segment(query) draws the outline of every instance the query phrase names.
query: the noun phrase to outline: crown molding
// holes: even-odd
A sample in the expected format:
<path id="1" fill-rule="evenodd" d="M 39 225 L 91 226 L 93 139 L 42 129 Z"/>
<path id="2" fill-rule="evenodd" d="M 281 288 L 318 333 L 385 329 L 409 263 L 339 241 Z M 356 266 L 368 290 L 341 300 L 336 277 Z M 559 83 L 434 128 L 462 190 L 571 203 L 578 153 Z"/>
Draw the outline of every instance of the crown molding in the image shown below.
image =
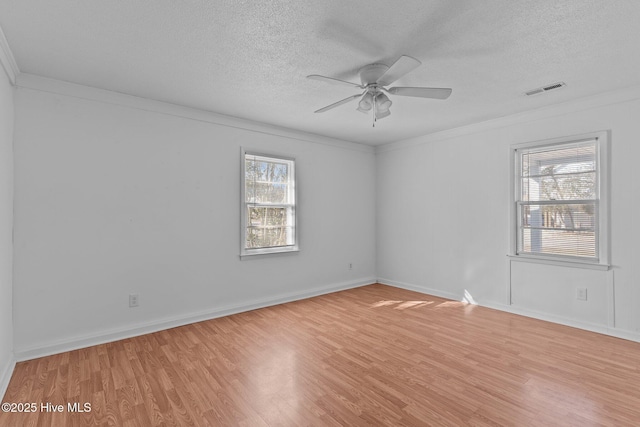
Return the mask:
<path id="1" fill-rule="evenodd" d="M 0 61 L 11 84 L 15 85 L 17 77 L 20 73 L 19 69 L 4 33 L 0 26 Z"/>
<path id="2" fill-rule="evenodd" d="M 259 122 L 238 118 L 217 113 L 165 102 L 77 84 L 25 73 L 20 73 L 17 77 L 15 85 L 19 88 L 33 90 L 120 106 L 130 108 L 210 123 L 212 124 L 302 141 L 332 146 L 338 148 L 370 153 L 375 153 L 375 147 L 348 141 L 331 138 Z"/>
<path id="3" fill-rule="evenodd" d="M 446 130 L 393 142 L 377 146 L 376 153 L 383 153 L 422 145 L 435 142 L 506 127 L 514 125 L 532 122 L 539 120 L 592 109 L 636 100 L 640 99 L 640 85 L 601 93 L 518 113 L 489 120 L 470 124 Z"/>

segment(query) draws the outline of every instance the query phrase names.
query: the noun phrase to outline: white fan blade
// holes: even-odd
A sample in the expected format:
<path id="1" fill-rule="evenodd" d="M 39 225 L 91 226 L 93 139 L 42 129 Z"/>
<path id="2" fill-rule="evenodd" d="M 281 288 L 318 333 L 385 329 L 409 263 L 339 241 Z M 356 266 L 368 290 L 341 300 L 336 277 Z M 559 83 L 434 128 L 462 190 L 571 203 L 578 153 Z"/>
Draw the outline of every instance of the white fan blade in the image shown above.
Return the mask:
<path id="1" fill-rule="evenodd" d="M 358 94 L 349 97 L 337 102 L 320 109 L 315 111 L 315 113 L 321 113 L 329 110 L 339 106 L 345 104 L 362 96 L 362 94 Z"/>
<path id="2" fill-rule="evenodd" d="M 379 85 L 386 86 L 392 83 L 414 69 L 421 65 L 420 61 L 414 58 L 409 56 L 403 55 L 379 78 L 378 78 L 377 82 Z"/>
<path id="3" fill-rule="evenodd" d="M 438 88 L 416 87 L 392 87 L 387 90 L 388 93 L 395 95 L 416 97 L 438 99 L 446 99 L 452 94 L 452 89 L 448 88 Z"/>
<path id="4" fill-rule="evenodd" d="M 365 88 L 361 85 L 354 83 L 342 80 L 324 76 L 318 75 L 310 75 L 306 77 L 314 80 L 323 81 L 329 83 L 335 84 L 346 85 L 362 89 Z"/>

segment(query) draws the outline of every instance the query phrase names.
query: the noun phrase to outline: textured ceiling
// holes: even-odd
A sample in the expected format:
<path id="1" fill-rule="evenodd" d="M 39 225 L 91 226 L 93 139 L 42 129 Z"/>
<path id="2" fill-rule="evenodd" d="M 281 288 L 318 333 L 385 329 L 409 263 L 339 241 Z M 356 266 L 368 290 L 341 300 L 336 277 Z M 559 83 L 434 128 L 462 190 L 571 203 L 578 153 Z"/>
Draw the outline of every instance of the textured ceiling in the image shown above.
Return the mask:
<path id="1" fill-rule="evenodd" d="M 376 145 L 515 113 L 640 83 L 640 0 L 519 1 L 435 0 L 382 1 L 378 0 L 287 0 L 255 2 L 243 0 L 108 0 L 0 0 L 0 22 L 21 72 L 96 87 L 355 142 Z M 447 101 L 393 96 L 392 115 L 371 128 L 371 118 L 355 110 L 356 102 L 316 115 L 313 111 L 356 93 L 351 88 L 305 79 L 308 74 L 320 74 L 358 82 L 357 70 L 368 63 L 381 62 L 390 65 L 403 53 L 419 59 L 424 64 L 397 82 L 401 86 L 453 87 L 453 94 Z M 558 81 L 567 82 L 565 89 L 526 98 L 522 92 Z"/>

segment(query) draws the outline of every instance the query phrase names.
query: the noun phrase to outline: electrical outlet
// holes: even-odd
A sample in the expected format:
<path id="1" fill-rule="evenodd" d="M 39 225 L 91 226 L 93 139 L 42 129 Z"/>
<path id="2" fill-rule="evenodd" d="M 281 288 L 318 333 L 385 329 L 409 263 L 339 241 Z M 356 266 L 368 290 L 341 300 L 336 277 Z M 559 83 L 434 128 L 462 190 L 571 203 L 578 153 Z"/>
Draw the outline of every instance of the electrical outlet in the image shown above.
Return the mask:
<path id="1" fill-rule="evenodd" d="M 129 297 L 129 307 L 138 307 L 139 305 L 139 294 L 130 294 Z"/>
<path id="2" fill-rule="evenodd" d="M 576 296 L 578 300 L 586 301 L 587 299 L 587 288 L 577 288 L 577 291 Z"/>
<path id="3" fill-rule="evenodd" d="M 353 263 L 349 263 L 348 265 L 348 269 L 351 270 L 353 269 Z"/>

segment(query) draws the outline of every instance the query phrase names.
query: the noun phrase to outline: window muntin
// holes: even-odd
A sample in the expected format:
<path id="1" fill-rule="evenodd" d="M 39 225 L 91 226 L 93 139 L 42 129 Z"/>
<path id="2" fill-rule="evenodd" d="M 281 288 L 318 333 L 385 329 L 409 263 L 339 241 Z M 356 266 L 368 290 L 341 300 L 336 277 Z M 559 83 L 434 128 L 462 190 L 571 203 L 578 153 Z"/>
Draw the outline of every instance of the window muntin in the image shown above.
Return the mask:
<path id="1" fill-rule="evenodd" d="M 243 201 L 242 224 L 242 247 L 241 254 L 246 255 L 292 251 L 297 249 L 296 228 L 296 221 L 295 161 L 291 159 L 245 152 L 243 158 Z"/>
<path id="2" fill-rule="evenodd" d="M 539 145 L 516 149 L 517 185 L 516 213 L 517 217 L 517 254 L 538 255 L 561 258 L 571 258 L 594 262 L 599 261 L 599 243 L 598 232 L 599 224 L 600 192 L 599 144 L 597 138 L 555 144 Z"/>

